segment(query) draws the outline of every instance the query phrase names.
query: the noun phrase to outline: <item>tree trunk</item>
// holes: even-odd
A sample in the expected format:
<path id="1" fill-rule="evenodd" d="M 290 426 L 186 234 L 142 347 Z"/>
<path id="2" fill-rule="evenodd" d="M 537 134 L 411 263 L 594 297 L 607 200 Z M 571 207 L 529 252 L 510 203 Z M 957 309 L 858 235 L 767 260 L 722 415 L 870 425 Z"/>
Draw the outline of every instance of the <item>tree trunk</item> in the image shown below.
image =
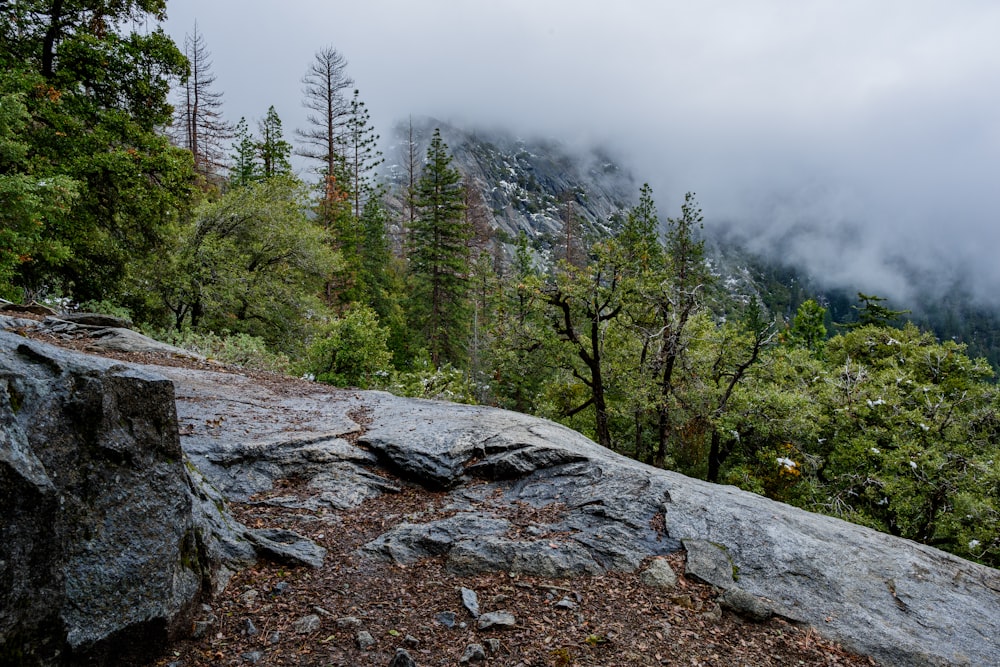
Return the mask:
<path id="1" fill-rule="evenodd" d="M 54 68 L 55 46 L 62 29 L 62 14 L 63 0 L 54 0 L 49 13 L 49 25 L 44 36 L 42 48 L 42 75 L 47 79 L 51 79 L 54 74 Z"/>

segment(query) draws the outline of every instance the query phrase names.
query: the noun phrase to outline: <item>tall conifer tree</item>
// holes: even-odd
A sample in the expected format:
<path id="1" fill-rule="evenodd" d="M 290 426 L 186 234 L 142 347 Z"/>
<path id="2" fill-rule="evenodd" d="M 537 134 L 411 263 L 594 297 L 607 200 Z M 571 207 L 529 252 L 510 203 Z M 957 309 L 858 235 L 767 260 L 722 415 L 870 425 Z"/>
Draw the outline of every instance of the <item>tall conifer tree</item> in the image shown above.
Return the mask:
<path id="1" fill-rule="evenodd" d="M 437 128 L 428 147 L 424 170 L 416 185 L 415 202 L 417 217 L 410 229 L 410 270 L 415 280 L 412 312 L 425 336 L 427 350 L 435 367 L 444 362 L 460 362 L 464 357 L 464 343 L 468 335 L 469 303 L 468 293 L 469 255 L 468 241 L 472 232 L 464 218 L 463 187 L 460 172 L 451 165 L 452 159 Z"/>
<path id="2" fill-rule="evenodd" d="M 290 161 L 292 146 L 283 138 L 282 124 L 273 104 L 269 109 L 266 116 L 259 124 L 260 139 L 258 145 L 262 167 L 263 177 L 268 178 L 277 175 L 288 175 L 292 172 Z"/>

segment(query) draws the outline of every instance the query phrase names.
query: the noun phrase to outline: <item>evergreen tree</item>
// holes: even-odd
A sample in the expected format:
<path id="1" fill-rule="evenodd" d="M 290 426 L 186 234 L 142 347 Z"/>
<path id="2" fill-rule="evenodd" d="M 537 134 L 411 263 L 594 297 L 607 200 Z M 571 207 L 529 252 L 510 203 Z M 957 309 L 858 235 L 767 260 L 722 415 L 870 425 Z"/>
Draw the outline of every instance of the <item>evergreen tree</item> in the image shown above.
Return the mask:
<path id="1" fill-rule="evenodd" d="M 670 419 L 675 396 L 675 373 L 688 345 L 687 324 L 702 306 L 704 288 L 712 279 L 704 263 L 704 241 L 696 239 L 703 222 L 703 216 L 692 192 L 685 195 L 680 218 L 668 218 L 666 241 L 667 258 L 664 279 L 656 284 L 649 295 L 657 310 L 658 323 L 661 328 L 652 366 L 659 385 L 656 402 L 657 420 L 657 447 L 652 463 L 662 467 L 667 459 L 670 439 L 676 425 Z"/>
<path id="2" fill-rule="evenodd" d="M 469 301 L 468 297 L 469 255 L 467 242 L 472 233 L 464 219 L 463 190 L 460 172 L 450 164 L 452 160 L 437 128 L 427 149 L 426 164 L 416 187 L 415 204 L 418 215 L 410 230 L 410 271 L 415 280 L 410 321 L 416 321 L 424 336 L 427 351 L 435 368 L 446 362 L 458 363 L 464 359 L 469 322 Z"/>
<path id="3" fill-rule="evenodd" d="M 241 117 L 235 128 L 234 139 L 232 147 L 233 151 L 230 157 L 230 165 L 229 174 L 230 185 L 234 187 L 243 187 L 261 178 L 261 170 L 257 144 L 249 129 L 245 118 Z"/>
<path id="4" fill-rule="evenodd" d="M 536 412 L 538 395 L 551 374 L 551 364 L 546 363 L 544 347 L 550 336 L 544 317 L 540 275 L 534 264 L 526 233 L 521 231 L 515 245 L 515 255 L 508 274 L 500 282 L 500 299 L 489 328 L 490 342 L 488 353 L 489 365 L 493 375 L 493 394 L 501 407 L 527 413 Z"/>
<path id="5" fill-rule="evenodd" d="M 789 341 L 802 346 L 813 352 L 819 351 L 827 337 L 827 331 L 824 321 L 827 310 L 821 306 L 813 299 L 808 299 L 800 305 L 793 320 L 789 333 Z"/>
<path id="6" fill-rule="evenodd" d="M 872 325 L 882 327 L 892 327 L 897 324 L 901 316 L 911 311 L 905 310 L 893 310 L 884 305 L 886 298 L 874 295 L 868 295 L 858 291 L 857 295 L 860 306 L 851 306 L 858 314 L 858 320 L 844 325 L 849 328 L 854 328 Z"/>
<path id="7" fill-rule="evenodd" d="M 353 217 L 360 219 L 365 204 L 370 198 L 380 196 L 380 187 L 376 184 L 375 170 L 384 160 L 378 148 L 379 135 L 374 131 L 366 105 L 359 98 L 359 91 L 355 90 L 350 104 L 344 139 L 344 159 L 350 181 L 349 187 L 353 203 Z"/>
<path id="8" fill-rule="evenodd" d="M 260 121 L 259 126 L 260 139 L 257 144 L 260 157 L 262 176 L 267 179 L 277 175 L 290 175 L 292 171 L 290 161 L 292 146 L 283 138 L 282 124 L 273 104 L 269 109 L 264 119 Z"/>

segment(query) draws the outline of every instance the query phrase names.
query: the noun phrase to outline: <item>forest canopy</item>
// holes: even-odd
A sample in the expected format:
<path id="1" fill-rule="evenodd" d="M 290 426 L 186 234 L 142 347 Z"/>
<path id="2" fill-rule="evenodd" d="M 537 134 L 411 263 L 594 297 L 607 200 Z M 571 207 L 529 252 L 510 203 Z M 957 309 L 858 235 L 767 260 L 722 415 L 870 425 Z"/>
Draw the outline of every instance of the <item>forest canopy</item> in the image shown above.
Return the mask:
<path id="1" fill-rule="evenodd" d="M 380 141 L 344 56 L 328 45 L 303 66 L 308 125 L 287 135 L 274 105 L 229 124 L 211 67 L 208 39 L 197 30 L 179 47 L 161 29 L 128 29 L 163 16 L 165 1 L 89 2 L 0 2 L 0 298 L 126 314 L 151 335 L 241 352 L 244 360 L 342 386 L 377 387 L 403 394 L 488 404 L 552 418 L 638 460 L 843 518 L 995 566 L 1000 564 L 1000 401 L 990 365 L 954 341 L 939 341 L 877 295 L 859 294 L 851 325 L 834 323 L 822 299 L 806 299 L 785 319 L 767 307 L 767 294 L 732 291 L 706 261 L 701 208 L 693 192 L 673 214 L 661 217 L 648 185 L 636 192 L 636 205 L 603 222 L 607 233 L 588 237 L 573 227 L 572 192 L 562 200 L 563 240 L 498 235 L 477 184 L 465 174 L 439 131 L 420 138 L 410 125 L 399 176 L 381 174 Z M 309 173 L 293 173 L 295 156 L 307 161 Z"/>

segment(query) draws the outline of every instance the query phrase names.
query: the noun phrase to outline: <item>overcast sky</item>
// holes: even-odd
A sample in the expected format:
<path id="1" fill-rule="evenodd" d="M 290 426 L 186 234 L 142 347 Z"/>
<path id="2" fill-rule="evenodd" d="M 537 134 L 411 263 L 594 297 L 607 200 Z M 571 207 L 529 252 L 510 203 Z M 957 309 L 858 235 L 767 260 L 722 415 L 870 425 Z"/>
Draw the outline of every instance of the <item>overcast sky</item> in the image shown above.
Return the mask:
<path id="1" fill-rule="evenodd" d="M 283 120 L 287 137 L 304 123 L 300 80 L 317 51 L 332 45 L 349 59 L 349 70 L 382 135 L 407 115 L 427 115 L 468 125 L 505 126 L 521 135 L 556 138 L 572 145 L 600 144 L 616 152 L 638 180 L 651 182 L 662 214 L 674 215 L 686 191 L 696 192 L 706 214 L 706 227 L 736 224 L 762 249 L 777 249 L 839 281 L 860 280 L 868 290 L 905 297 L 905 284 L 886 266 L 897 254 L 911 257 L 943 280 L 953 272 L 975 269 L 977 293 L 1000 304 L 1000 2 L 993 0 L 356 0 L 349 2 L 327 0 L 168 0 L 167 30 L 179 44 L 197 23 L 207 42 L 228 116 L 259 119 L 273 103 Z"/>

